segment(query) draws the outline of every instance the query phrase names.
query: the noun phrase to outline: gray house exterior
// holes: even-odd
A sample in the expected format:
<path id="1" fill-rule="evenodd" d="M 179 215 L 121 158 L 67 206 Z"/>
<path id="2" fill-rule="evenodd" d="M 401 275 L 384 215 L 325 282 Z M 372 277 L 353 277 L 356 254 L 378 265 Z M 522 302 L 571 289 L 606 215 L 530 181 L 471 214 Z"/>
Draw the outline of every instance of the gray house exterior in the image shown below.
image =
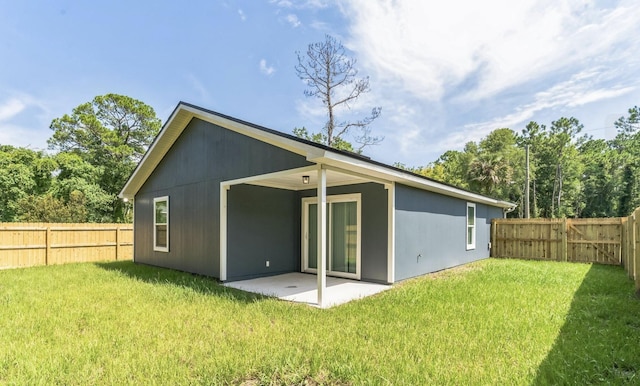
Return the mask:
<path id="1" fill-rule="evenodd" d="M 119 195 L 134 202 L 134 262 L 170 268 L 214 277 L 226 282 L 291 272 L 309 272 L 318 274 L 319 295 L 325 275 L 331 275 L 373 282 L 390 283 L 489 257 L 490 224 L 491 218 L 501 218 L 514 204 L 480 195 L 422 177 L 351 153 L 339 151 L 182 102 L 176 108 Z"/>

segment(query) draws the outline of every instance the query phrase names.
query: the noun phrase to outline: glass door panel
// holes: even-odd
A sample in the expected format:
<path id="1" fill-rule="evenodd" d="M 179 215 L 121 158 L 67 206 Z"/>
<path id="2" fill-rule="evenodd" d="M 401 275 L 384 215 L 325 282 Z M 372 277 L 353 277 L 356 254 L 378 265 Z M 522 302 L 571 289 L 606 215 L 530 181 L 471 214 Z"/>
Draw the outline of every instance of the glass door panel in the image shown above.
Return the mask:
<path id="1" fill-rule="evenodd" d="M 308 208 L 307 219 L 308 217 L 308 233 L 307 237 L 308 241 L 307 246 L 307 259 L 309 269 L 317 269 L 317 204 L 309 204 L 307 208 Z"/>
<path id="2" fill-rule="evenodd" d="M 351 273 L 356 274 L 357 252 L 357 202 L 349 201 L 351 202 L 336 202 L 331 204 L 331 215 L 330 248 L 331 263 L 330 270 L 336 272 Z"/>
<path id="3" fill-rule="evenodd" d="M 339 196 L 327 197 L 327 226 L 326 231 L 327 273 L 337 276 L 354 277 L 359 278 L 359 253 L 358 220 L 359 216 L 358 199 L 351 200 Z M 303 270 L 317 271 L 317 204 L 308 199 L 303 205 L 304 227 L 303 251 L 305 256 L 303 260 Z"/>

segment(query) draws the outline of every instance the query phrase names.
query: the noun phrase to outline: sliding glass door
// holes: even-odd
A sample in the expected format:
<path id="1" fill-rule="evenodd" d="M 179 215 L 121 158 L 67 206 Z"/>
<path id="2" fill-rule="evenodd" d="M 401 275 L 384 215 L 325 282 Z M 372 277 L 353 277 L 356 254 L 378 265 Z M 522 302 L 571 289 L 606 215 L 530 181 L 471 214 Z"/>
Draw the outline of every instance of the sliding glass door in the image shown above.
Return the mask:
<path id="1" fill-rule="evenodd" d="M 326 231 L 327 239 L 327 271 L 329 275 L 360 279 L 360 194 L 351 194 L 349 195 L 327 196 L 327 227 Z M 302 265 L 304 271 L 315 272 L 317 268 L 317 198 L 303 198 L 303 260 Z"/>

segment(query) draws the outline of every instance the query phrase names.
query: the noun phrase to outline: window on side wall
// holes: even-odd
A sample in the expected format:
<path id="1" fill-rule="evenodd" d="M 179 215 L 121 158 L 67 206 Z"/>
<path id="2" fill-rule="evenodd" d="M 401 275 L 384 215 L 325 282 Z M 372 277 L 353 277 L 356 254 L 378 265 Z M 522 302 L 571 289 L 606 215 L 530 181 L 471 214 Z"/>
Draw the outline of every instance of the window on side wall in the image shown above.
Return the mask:
<path id="1" fill-rule="evenodd" d="M 154 198 L 154 251 L 169 252 L 169 197 L 167 196 Z"/>
<path id="2" fill-rule="evenodd" d="M 473 203 L 467 203 L 466 220 L 466 249 L 468 250 L 475 249 L 476 243 L 476 205 Z"/>

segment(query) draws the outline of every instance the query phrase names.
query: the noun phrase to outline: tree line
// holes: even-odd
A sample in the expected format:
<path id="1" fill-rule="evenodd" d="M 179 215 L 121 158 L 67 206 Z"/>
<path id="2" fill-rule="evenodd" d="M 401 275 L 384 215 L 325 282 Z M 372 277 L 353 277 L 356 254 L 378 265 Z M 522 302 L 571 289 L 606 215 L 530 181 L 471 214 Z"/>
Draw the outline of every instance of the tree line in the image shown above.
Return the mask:
<path id="1" fill-rule="evenodd" d="M 559 118 L 548 126 L 532 121 L 520 132 L 507 128 L 496 129 L 478 142 L 468 142 L 461 151 L 448 150 L 436 160 L 423 167 L 410 167 L 396 163 L 397 167 L 455 186 L 492 197 L 517 203 L 519 207 L 509 216 L 524 217 L 525 183 L 525 147 L 530 149 L 530 217 L 627 217 L 640 203 L 640 108 L 635 106 L 613 124 L 618 132 L 612 140 L 595 139 L 583 133 L 583 125 L 575 118 Z M 161 123 L 150 106 L 127 96 L 108 94 L 76 107 L 71 113 L 53 120 L 50 126 L 53 133 L 47 144 L 54 153 L 0 144 L 0 222 L 129 222 L 132 218 L 131 203 L 124 202 L 116 196 L 159 131 Z M 343 142 L 336 141 L 331 145 L 340 148 Z"/>
<path id="2" fill-rule="evenodd" d="M 640 109 L 636 106 L 628 110 L 628 115 L 621 117 L 614 123 L 617 133 L 612 140 L 596 139 L 583 133 L 583 125 L 574 117 L 563 117 L 551 122 L 549 126 L 531 120 L 520 133 L 507 128 L 496 129 L 478 142 L 468 142 L 462 151 L 448 150 L 435 161 L 423 167 L 410 167 L 400 164 L 396 166 L 427 177 L 496 198 L 517 203 L 519 208 L 509 215 L 515 217 L 524 217 L 525 199 L 525 148 L 529 146 L 530 162 L 530 216 L 547 218 L 562 217 L 617 217 L 628 216 L 635 208 L 640 206 Z"/>
<path id="3" fill-rule="evenodd" d="M 159 131 L 162 124 L 152 108 L 140 101 L 123 95 L 108 94 L 95 97 L 93 101 L 79 105 L 72 112 L 52 121 L 50 129 L 54 132 L 48 141 L 49 149 L 55 151 L 52 155 L 40 150 L 0 145 L 0 222 L 130 222 L 132 218 L 132 204 L 120 200 L 117 195 Z M 340 149 L 360 153 L 365 146 L 379 143 L 383 139 L 372 135 L 369 126 L 380 114 L 381 107 L 373 108 L 370 115 L 355 121 L 339 120 L 336 114 L 346 112 L 360 96 L 370 91 L 368 77 L 357 78 L 356 59 L 349 58 L 342 43 L 327 34 L 324 41 L 310 44 L 305 56 L 297 52 L 298 64 L 295 68 L 297 75 L 308 87 L 304 95 L 318 98 L 327 112 L 328 120 L 320 132 L 310 133 L 305 127 L 293 129 L 293 133 L 300 137 Z M 350 133 L 355 134 L 356 149 L 343 137 Z"/>
<path id="4" fill-rule="evenodd" d="M 627 217 L 640 203 L 640 109 L 636 105 L 614 123 L 617 133 L 613 140 L 595 139 L 583 133 L 583 125 L 575 118 L 562 117 L 548 126 L 532 121 L 520 133 L 505 127 L 497 129 L 478 142 L 468 142 L 462 151 L 450 150 L 425 166 L 414 167 L 396 163 L 395 166 L 455 186 L 492 197 L 517 203 L 517 209 L 509 215 L 513 217 L 524 217 L 525 184 L 525 147 L 530 149 L 530 189 L 529 204 L 531 217 Z M 80 105 L 69 114 L 53 120 L 50 126 L 53 133 L 48 143 L 53 155 L 38 150 L 0 145 L 0 221 L 57 222 L 129 222 L 132 218 L 131 203 L 124 202 L 116 196 L 159 131 L 161 124 L 153 109 L 142 102 L 123 95 L 107 94 Z M 370 114 L 358 120 L 343 120 L 336 118 L 340 113 L 348 115 L 351 107 L 360 97 L 370 91 L 368 77 L 357 78 L 356 60 L 348 57 L 341 42 L 327 34 L 324 41 L 310 44 L 305 56 L 298 52 L 297 76 L 308 86 L 305 95 L 320 100 L 327 115 L 326 124 L 317 132 L 309 132 L 305 127 L 293 129 L 293 133 L 299 137 L 339 149 L 359 153 L 367 146 L 379 144 L 384 138 L 372 135 L 369 125 L 380 116 L 381 107 L 374 107 Z M 351 130 L 358 147 L 354 147 L 345 137 Z"/>
<path id="5" fill-rule="evenodd" d="M 96 98 L 73 109 L 72 113 L 53 120 L 50 127 L 54 134 L 48 139 L 49 148 L 56 153 L 51 155 L 43 151 L 5 145 L 0 146 L 0 222 L 130 222 L 132 218 L 131 203 L 124 202 L 117 197 L 119 192 L 148 147 L 159 131 L 161 124 L 153 109 L 142 102 L 129 97 L 115 94 L 107 94 Z"/>

